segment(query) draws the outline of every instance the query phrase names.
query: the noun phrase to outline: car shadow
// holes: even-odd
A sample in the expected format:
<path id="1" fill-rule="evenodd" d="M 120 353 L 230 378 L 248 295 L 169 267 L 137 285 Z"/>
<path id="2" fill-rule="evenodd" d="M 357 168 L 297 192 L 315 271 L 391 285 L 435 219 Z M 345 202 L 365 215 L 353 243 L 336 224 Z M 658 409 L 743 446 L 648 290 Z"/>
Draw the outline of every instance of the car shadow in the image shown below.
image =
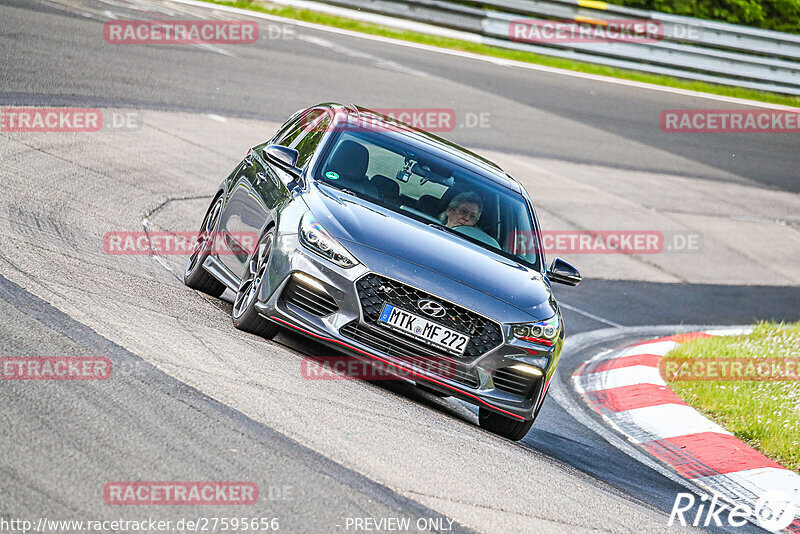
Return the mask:
<path id="1" fill-rule="evenodd" d="M 404 378 L 386 376 L 379 379 L 371 379 L 359 377 L 355 379 L 407 399 L 413 402 L 435 410 L 447 415 L 477 426 L 477 417 L 452 397 L 442 397 L 424 390 Z M 277 334 L 273 341 L 307 358 L 314 360 L 321 365 L 325 363 L 332 357 L 346 361 L 352 360 L 356 363 L 360 360 L 312 339 L 291 331 L 283 330 Z"/>

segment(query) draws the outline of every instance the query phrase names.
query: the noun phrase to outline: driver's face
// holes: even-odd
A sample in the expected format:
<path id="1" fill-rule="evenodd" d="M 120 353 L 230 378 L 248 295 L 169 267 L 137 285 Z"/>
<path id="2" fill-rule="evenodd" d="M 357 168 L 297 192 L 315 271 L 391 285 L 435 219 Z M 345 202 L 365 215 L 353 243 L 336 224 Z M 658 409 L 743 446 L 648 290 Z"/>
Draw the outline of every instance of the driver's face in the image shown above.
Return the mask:
<path id="1" fill-rule="evenodd" d="M 446 226 L 452 228 L 456 226 L 474 226 L 480 217 L 480 207 L 475 203 L 469 202 L 465 202 L 456 207 L 450 208 L 447 211 L 447 221 Z"/>

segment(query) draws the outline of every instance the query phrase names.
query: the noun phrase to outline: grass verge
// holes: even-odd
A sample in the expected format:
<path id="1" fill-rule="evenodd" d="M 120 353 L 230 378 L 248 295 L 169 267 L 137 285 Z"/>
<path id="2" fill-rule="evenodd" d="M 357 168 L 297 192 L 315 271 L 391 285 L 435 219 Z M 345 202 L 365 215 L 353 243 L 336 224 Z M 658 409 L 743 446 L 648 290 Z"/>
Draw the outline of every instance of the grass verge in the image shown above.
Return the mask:
<path id="1" fill-rule="evenodd" d="M 501 48 L 459 40 L 406 31 L 313 11 L 284 6 L 278 6 L 250 0 L 202 0 L 209 3 L 245 9 L 317 24 L 330 26 L 363 33 L 489 56 L 575 71 L 719 95 L 791 106 L 800 107 L 800 97 L 681 79 L 668 76 L 651 74 L 532 53 Z"/>
<path id="2" fill-rule="evenodd" d="M 680 379 L 688 374 L 666 372 L 670 388 L 686 402 L 770 458 L 796 472 L 800 472 L 800 380 L 767 381 L 761 380 L 722 380 L 722 375 L 730 379 L 730 372 L 722 373 L 718 362 L 713 373 L 719 378 L 701 381 Z M 665 356 L 662 362 L 662 373 L 666 363 L 675 361 L 681 369 L 687 369 L 700 360 L 704 360 L 705 376 L 709 376 L 708 360 L 724 361 L 739 360 L 744 365 L 740 368 L 746 372 L 748 362 L 756 365 L 750 369 L 756 369 L 758 361 L 767 359 L 784 360 L 779 368 L 790 371 L 790 375 L 798 376 L 797 363 L 800 359 L 800 322 L 791 324 L 759 323 L 750 335 L 699 339 L 681 344 Z"/>

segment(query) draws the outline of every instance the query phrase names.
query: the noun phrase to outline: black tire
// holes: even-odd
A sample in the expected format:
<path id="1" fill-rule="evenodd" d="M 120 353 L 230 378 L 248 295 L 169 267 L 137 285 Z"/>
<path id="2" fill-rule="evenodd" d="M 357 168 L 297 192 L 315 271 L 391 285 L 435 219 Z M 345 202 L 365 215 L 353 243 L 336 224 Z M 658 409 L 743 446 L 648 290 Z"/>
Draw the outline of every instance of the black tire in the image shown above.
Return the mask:
<path id="1" fill-rule="evenodd" d="M 247 266 L 235 298 L 232 313 L 232 317 L 235 328 L 269 339 L 273 338 L 279 330 L 279 325 L 262 317 L 255 307 L 263 280 L 267 273 L 268 262 L 271 254 L 275 236 L 274 227 L 267 230 L 259 240 L 258 245 L 248 258 Z"/>
<path id="2" fill-rule="evenodd" d="M 201 266 L 210 253 L 222 208 L 223 199 L 219 195 L 211 204 L 202 222 L 197 241 L 188 261 L 184 275 L 184 283 L 189 287 L 218 298 L 224 293 L 226 286 L 215 278 Z"/>
<path id="3" fill-rule="evenodd" d="M 534 420 L 522 421 L 515 420 L 480 406 L 479 411 L 479 423 L 482 428 L 506 438 L 514 441 L 518 441 L 525 437 L 533 424 Z"/>

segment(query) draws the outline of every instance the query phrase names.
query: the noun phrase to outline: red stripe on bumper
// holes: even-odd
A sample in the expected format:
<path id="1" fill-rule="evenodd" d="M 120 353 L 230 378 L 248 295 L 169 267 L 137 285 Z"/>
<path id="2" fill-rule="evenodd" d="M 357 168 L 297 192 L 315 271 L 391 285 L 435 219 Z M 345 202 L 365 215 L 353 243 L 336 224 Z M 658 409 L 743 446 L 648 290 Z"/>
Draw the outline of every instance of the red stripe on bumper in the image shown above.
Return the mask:
<path id="1" fill-rule="evenodd" d="M 683 476 L 691 479 L 766 467 L 783 468 L 781 465 L 767 458 L 757 451 L 748 446 L 734 436 L 712 432 L 706 432 L 648 442 L 643 444 L 648 451 L 674 467 Z"/>
<path id="2" fill-rule="evenodd" d="M 306 334 L 316 338 L 336 343 L 369 357 L 401 370 L 405 373 L 408 373 L 428 381 L 470 397 L 492 409 L 498 411 L 515 418 L 524 421 L 525 418 L 492 405 L 476 396 L 433 379 L 429 378 L 414 371 L 388 361 L 338 340 L 324 336 L 319 335 L 304 329 L 272 315 L 271 319 L 298 330 Z"/>
<path id="3" fill-rule="evenodd" d="M 626 386 L 597 391 L 587 392 L 586 396 L 596 410 L 601 413 L 626 411 L 633 409 L 666 404 L 685 404 L 669 387 L 652 384 L 636 384 L 634 385 Z"/>

